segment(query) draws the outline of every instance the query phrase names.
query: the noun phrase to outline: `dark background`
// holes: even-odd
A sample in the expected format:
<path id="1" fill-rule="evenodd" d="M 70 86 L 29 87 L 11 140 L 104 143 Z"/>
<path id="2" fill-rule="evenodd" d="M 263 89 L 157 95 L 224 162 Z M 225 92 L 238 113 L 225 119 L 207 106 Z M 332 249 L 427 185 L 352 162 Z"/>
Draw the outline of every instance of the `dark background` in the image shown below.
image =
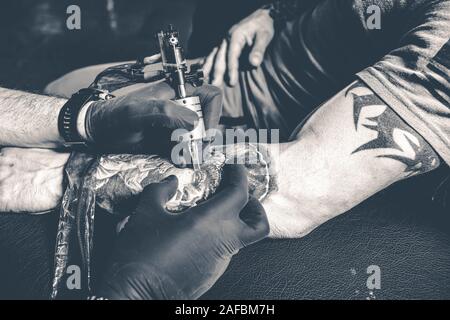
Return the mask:
<path id="1" fill-rule="evenodd" d="M 445 192 L 439 192 L 436 202 L 431 200 L 436 193 L 437 186 L 449 173 L 443 169 L 429 175 L 412 179 L 389 188 L 351 211 L 331 221 L 300 240 L 267 240 L 244 250 L 233 260 L 229 269 L 216 286 L 203 298 L 258 299 L 365 299 L 375 297 L 379 299 L 429 299 L 450 298 L 450 227 L 448 206 L 444 206 Z M 181 32 L 183 41 L 191 57 L 206 55 L 232 25 L 260 5 L 263 1 L 208 0 L 204 1 L 186 0 L 114 0 L 114 12 L 107 11 L 107 0 L 68 1 L 64 0 L 7 0 L 0 3 L 0 86 L 39 91 L 49 82 L 71 70 L 93 64 L 128 60 L 156 52 L 154 33 L 169 23 L 174 23 Z M 51 274 L 57 214 L 38 216 L 0 213 L 0 298 L 47 298 Z M 377 264 L 381 269 L 382 288 L 371 295 L 366 286 L 366 267 Z M 81 31 L 71 31 L 66 29 L 66 7 L 72 3 L 81 6 Z"/>
<path id="2" fill-rule="evenodd" d="M 157 45 L 154 35 L 162 28 L 166 28 L 169 23 L 173 23 L 180 32 L 183 44 L 191 57 L 209 54 L 210 50 L 220 39 L 234 22 L 238 21 L 265 1 L 259 0 L 236 1 L 198 0 L 81 0 L 74 1 L 66 0 L 2 0 L 0 6 L 0 84 L 7 87 L 12 87 L 28 90 L 41 90 L 48 83 L 58 77 L 76 68 L 94 64 L 128 60 L 156 53 Z M 70 16 L 66 12 L 67 6 L 77 4 L 81 9 L 81 30 L 67 30 L 66 19 Z M 108 2 L 113 3 L 114 10 L 107 10 Z M 194 36 L 190 44 L 188 39 L 193 32 L 195 28 Z"/>

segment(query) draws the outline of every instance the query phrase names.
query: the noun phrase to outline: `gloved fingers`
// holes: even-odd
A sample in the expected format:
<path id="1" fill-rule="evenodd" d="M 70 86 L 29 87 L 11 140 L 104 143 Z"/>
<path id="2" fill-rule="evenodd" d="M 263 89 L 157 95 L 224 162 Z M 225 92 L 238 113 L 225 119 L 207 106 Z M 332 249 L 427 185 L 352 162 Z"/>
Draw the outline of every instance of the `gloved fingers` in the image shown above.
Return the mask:
<path id="1" fill-rule="evenodd" d="M 217 47 L 216 46 L 208 56 L 205 61 L 202 68 L 205 79 L 209 79 L 211 70 L 212 70 L 215 59 L 217 53 L 219 48 Z"/>
<path id="2" fill-rule="evenodd" d="M 159 81 L 154 83 L 144 84 L 142 87 L 132 93 L 137 97 L 139 97 L 144 100 L 171 100 L 175 98 L 175 92 L 173 88 L 165 81 Z"/>
<path id="3" fill-rule="evenodd" d="M 195 87 L 190 84 L 186 84 L 186 91 L 188 95 L 197 96 L 200 98 L 200 102 L 202 109 L 205 127 L 206 130 L 211 129 L 215 129 L 219 124 L 220 118 L 222 113 L 223 99 L 222 90 L 219 88 L 212 85 L 208 85 L 206 84 L 199 87 Z"/>
<path id="4" fill-rule="evenodd" d="M 216 86 L 220 86 L 223 84 L 225 72 L 226 70 L 226 53 L 228 45 L 228 44 L 227 40 L 223 40 L 221 45 L 215 57 L 213 75 L 212 80 L 212 84 Z"/>
<path id="5" fill-rule="evenodd" d="M 232 217 L 233 215 L 237 217 L 239 213 L 245 206 L 248 200 L 248 190 L 247 169 L 242 165 L 225 165 L 223 173 L 223 180 L 220 189 L 213 197 L 193 209 L 206 215 L 223 215 Z"/>
<path id="6" fill-rule="evenodd" d="M 199 96 L 201 103 L 203 114 L 204 122 L 206 130 L 211 129 L 217 128 L 222 112 L 223 101 L 222 90 L 214 86 L 210 85 L 204 85 L 200 87 L 194 89 L 193 95 Z"/>
<path id="7" fill-rule="evenodd" d="M 228 71 L 229 85 L 233 86 L 237 84 L 238 77 L 239 63 L 239 59 L 241 55 L 243 49 L 247 43 L 245 36 L 242 32 L 232 32 L 229 37 L 229 46 L 227 54 L 227 59 L 226 63 Z"/>
<path id="8" fill-rule="evenodd" d="M 261 240 L 268 236 L 270 229 L 267 216 L 265 211 L 261 203 L 255 198 L 251 197 L 245 207 L 241 212 L 239 216 L 241 224 L 239 238 L 243 246 L 247 246 L 251 244 Z"/>
<path id="9" fill-rule="evenodd" d="M 136 212 L 143 213 L 147 213 L 151 215 L 155 215 L 162 212 L 165 212 L 165 206 L 168 201 L 173 197 L 174 197 L 177 190 L 178 185 L 178 181 L 177 177 L 172 175 L 168 177 L 162 181 L 158 183 L 151 184 L 145 187 L 141 194 L 140 193 L 139 202 Z"/>
<path id="10" fill-rule="evenodd" d="M 253 47 L 252 48 L 249 57 L 249 61 L 253 66 L 258 67 L 259 67 L 263 60 L 265 52 L 273 36 L 267 31 L 262 31 L 256 33 Z"/>
<path id="11" fill-rule="evenodd" d="M 139 104 L 133 107 L 128 116 L 131 122 L 137 125 L 142 129 L 151 129 L 151 127 L 164 128 L 175 130 L 176 129 L 184 129 L 188 131 L 193 130 L 195 125 L 198 121 L 198 117 L 196 113 L 169 100 L 150 100 L 145 104 Z M 153 137 L 154 139 L 158 139 L 158 137 Z"/>
<path id="12" fill-rule="evenodd" d="M 139 83 L 135 84 L 116 90 L 112 93 L 117 97 L 111 100 L 123 97 L 129 96 L 133 97 L 135 101 L 141 103 L 149 100 L 153 100 L 157 99 L 162 100 L 170 100 L 175 98 L 175 92 L 173 88 L 165 81 L 157 81 L 159 82 L 147 83 Z"/>

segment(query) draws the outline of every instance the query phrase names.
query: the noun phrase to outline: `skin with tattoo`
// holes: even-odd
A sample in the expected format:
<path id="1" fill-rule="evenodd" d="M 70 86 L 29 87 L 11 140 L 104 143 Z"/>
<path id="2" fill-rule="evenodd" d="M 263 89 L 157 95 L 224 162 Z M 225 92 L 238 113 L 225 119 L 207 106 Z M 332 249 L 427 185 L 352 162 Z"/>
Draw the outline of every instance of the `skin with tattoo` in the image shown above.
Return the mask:
<path id="1" fill-rule="evenodd" d="M 369 118 L 367 118 L 367 122 L 362 125 L 363 127 L 377 132 L 378 134 L 377 138 L 372 140 L 356 149 L 354 153 L 377 149 L 385 150 L 387 152 L 378 156 L 399 161 L 405 164 L 405 173 L 411 176 L 428 172 L 439 166 L 440 161 L 437 155 L 427 142 L 410 127 L 390 108 L 389 109 L 379 97 L 369 90 L 364 90 L 365 86 L 362 82 L 357 82 L 348 89 L 347 93 L 352 95 L 354 102 L 354 116 L 355 130 L 357 130 L 360 122 L 360 118 L 363 108 L 370 108 L 378 110 L 379 114 Z M 358 94 L 356 93 L 358 88 L 362 90 Z"/>
<path id="2" fill-rule="evenodd" d="M 316 111 L 300 129 L 292 142 L 270 147 L 276 151 L 279 147 L 279 156 L 274 157 L 278 184 L 278 191 L 270 194 L 263 204 L 267 212 L 273 237 L 302 237 L 321 224 L 349 210 L 381 190 L 398 181 L 436 169 L 440 164 L 439 157 L 426 141 L 410 127 L 362 82 L 355 82 L 320 107 Z"/>

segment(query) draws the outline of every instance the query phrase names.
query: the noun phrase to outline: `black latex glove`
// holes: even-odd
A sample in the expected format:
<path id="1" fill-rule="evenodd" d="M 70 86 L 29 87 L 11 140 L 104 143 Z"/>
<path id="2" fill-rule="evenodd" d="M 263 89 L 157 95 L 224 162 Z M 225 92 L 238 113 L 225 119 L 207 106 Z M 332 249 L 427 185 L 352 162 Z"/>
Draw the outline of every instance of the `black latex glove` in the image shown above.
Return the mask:
<path id="1" fill-rule="evenodd" d="M 171 101 L 176 96 L 174 91 L 165 81 L 154 84 L 150 84 L 124 95 L 110 100 L 94 102 L 88 110 L 86 116 L 86 129 L 88 137 L 95 149 L 101 152 L 118 153 L 153 153 L 163 155 L 168 155 L 170 150 L 177 142 L 171 140 L 171 135 L 174 129 L 184 129 L 191 131 L 199 120 L 196 113 Z M 222 95 L 220 89 L 212 86 L 206 85 L 197 88 L 187 85 L 187 95 L 199 96 L 203 111 L 205 129 L 215 128 L 218 124 L 222 108 Z"/>
<path id="2" fill-rule="evenodd" d="M 232 256 L 245 246 L 262 239 L 268 235 L 269 229 L 267 218 L 261 204 L 255 199 L 248 200 L 248 190 L 246 170 L 243 166 L 225 166 L 223 188 L 209 200 L 176 216 L 169 214 L 165 209 L 165 204 L 175 193 L 177 182 L 176 177 L 170 177 L 161 183 L 148 186 L 141 195 L 137 209 L 119 235 L 108 269 L 95 294 L 101 297 L 112 299 L 196 299 L 208 290 L 224 272 L 228 265 Z"/>

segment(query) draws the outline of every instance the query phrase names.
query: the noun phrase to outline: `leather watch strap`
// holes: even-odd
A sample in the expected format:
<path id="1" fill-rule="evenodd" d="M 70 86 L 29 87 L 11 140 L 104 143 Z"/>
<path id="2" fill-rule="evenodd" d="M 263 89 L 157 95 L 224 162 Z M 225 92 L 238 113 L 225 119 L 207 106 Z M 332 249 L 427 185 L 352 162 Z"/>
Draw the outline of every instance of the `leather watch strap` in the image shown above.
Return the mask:
<path id="1" fill-rule="evenodd" d="M 81 136 L 77 129 L 77 119 L 80 111 L 84 105 L 91 101 L 106 100 L 114 97 L 109 92 L 92 88 L 85 88 L 74 94 L 65 104 L 60 111 L 58 121 L 58 129 L 60 134 L 64 139 L 66 147 L 77 146 L 86 146 L 86 141 Z"/>

